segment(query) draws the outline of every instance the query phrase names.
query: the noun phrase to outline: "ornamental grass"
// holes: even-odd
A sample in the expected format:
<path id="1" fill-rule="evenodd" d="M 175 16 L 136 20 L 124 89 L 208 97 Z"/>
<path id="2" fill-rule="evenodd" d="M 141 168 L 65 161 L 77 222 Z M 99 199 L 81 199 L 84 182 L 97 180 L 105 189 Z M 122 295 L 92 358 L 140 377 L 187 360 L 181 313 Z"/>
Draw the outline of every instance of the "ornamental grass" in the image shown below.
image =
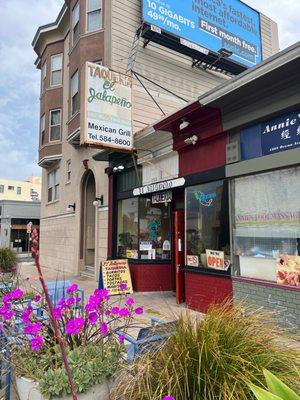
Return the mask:
<path id="1" fill-rule="evenodd" d="M 281 334 L 272 322 L 272 315 L 261 310 L 245 309 L 244 305 L 236 306 L 225 305 L 212 307 L 203 320 L 193 319 L 187 315 L 181 315 L 173 334 L 160 349 L 142 358 L 125 370 L 120 378 L 112 398 L 116 400 L 160 400 L 164 396 L 173 396 L 177 400 L 247 400 L 256 398 L 248 385 L 252 383 L 259 386 L 263 386 L 264 378 L 263 371 L 264 367 L 269 370 L 295 390 L 299 390 L 300 379 L 296 371 L 300 364 L 299 353 L 282 344 L 282 336 L 279 344 L 277 338 Z"/>

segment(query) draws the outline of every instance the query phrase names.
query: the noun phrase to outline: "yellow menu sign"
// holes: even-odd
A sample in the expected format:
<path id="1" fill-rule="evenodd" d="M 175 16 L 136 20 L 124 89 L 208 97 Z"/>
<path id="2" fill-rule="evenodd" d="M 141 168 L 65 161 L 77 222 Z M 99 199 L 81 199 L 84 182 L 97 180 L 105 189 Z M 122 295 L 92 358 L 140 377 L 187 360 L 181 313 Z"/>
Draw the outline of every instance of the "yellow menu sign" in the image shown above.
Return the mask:
<path id="1" fill-rule="evenodd" d="M 128 294 L 132 294 L 133 292 L 131 277 L 128 262 L 128 260 L 107 260 L 102 263 L 102 268 L 103 286 L 108 290 L 110 295 L 116 295 L 124 292 Z M 126 289 L 123 291 L 119 288 L 122 283 L 126 284 Z"/>

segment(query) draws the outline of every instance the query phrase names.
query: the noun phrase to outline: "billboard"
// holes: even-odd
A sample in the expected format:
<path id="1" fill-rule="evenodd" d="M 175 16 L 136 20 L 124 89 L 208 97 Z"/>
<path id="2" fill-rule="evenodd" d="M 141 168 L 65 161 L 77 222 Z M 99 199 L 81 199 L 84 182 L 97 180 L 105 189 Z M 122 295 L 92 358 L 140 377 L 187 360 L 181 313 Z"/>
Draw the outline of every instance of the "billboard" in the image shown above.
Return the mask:
<path id="1" fill-rule="evenodd" d="M 87 62 L 85 66 L 85 83 L 84 128 L 81 140 L 81 144 L 95 145 L 101 147 L 107 147 L 125 150 L 131 150 L 133 146 L 132 111 L 132 80 L 129 76 L 112 71 L 98 64 Z"/>
<path id="2" fill-rule="evenodd" d="M 160 28 L 173 35 L 175 35 L 183 39 L 182 44 L 184 44 L 184 39 L 190 41 L 211 51 L 218 52 L 222 47 L 233 52 L 232 59 L 248 67 L 252 67 L 262 61 L 262 51 L 260 25 L 260 17 L 258 12 L 238 0 L 143 0 L 143 19 L 145 22 Z"/>

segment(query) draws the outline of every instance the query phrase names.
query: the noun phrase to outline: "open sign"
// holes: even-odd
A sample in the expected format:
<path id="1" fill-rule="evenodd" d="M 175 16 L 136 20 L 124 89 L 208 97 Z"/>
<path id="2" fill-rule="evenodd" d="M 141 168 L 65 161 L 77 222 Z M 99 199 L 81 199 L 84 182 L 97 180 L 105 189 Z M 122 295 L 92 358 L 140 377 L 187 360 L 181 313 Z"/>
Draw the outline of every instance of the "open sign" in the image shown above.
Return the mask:
<path id="1" fill-rule="evenodd" d="M 207 267 L 219 270 L 227 270 L 230 265 L 230 261 L 229 260 L 225 260 L 224 253 L 223 251 L 210 250 L 206 250 L 207 263 Z"/>

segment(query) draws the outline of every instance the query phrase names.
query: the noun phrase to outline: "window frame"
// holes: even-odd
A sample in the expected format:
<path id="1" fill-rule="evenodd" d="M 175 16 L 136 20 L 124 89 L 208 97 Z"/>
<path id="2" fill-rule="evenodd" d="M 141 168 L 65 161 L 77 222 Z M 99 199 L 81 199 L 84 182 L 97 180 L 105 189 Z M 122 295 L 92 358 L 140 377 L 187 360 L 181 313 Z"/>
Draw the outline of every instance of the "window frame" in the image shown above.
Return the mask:
<path id="1" fill-rule="evenodd" d="M 10 191 L 14 191 L 15 190 L 15 186 L 8 185 L 8 190 Z"/>
<path id="2" fill-rule="evenodd" d="M 46 85 L 47 69 L 47 59 L 43 64 L 41 68 L 41 93 L 44 93 L 46 89 Z"/>
<path id="3" fill-rule="evenodd" d="M 103 0 L 100 0 L 101 4 L 100 3 L 100 7 L 89 10 L 89 0 L 86 0 L 86 33 L 89 33 L 96 32 L 103 29 Z M 90 14 L 99 10 L 100 12 L 100 26 L 94 29 L 89 30 L 88 28 L 89 22 L 89 14 Z"/>
<path id="4" fill-rule="evenodd" d="M 50 76 L 50 87 L 54 87 L 61 86 L 63 83 L 63 53 L 59 53 L 57 54 L 51 55 L 50 68 L 51 73 Z M 61 67 L 62 68 L 53 70 L 53 61 L 52 61 L 54 57 L 60 57 L 61 59 Z M 57 72 L 60 71 L 60 83 L 54 84 L 53 83 L 53 72 Z"/>
<path id="5" fill-rule="evenodd" d="M 79 26 L 80 20 L 80 5 L 78 0 L 77 2 L 74 6 L 72 10 L 72 45 L 76 44 L 78 42 L 80 35 L 79 28 L 81 27 Z M 76 23 L 74 25 L 74 21 L 75 9 L 78 8 L 78 19 Z M 78 28 L 78 32 L 76 37 L 75 38 L 74 31 L 76 27 Z"/>
<path id="6" fill-rule="evenodd" d="M 59 201 L 60 199 L 60 167 L 57 167 L 55 168 L 47 174 L 47 204 L 53 203 Z M 49 185 L 50 176 L 52 176 L 53 181 L 52 184 L 53 185 Z M 49 192 L 51 189 L 51 200 L 49 197 Z M 57 181 L 57 174 L 59 174 L 59 178 Z M 56 194 L 58 191 L 58 196 L 56 196 Z"/>
<path id="7" fill-rule="evenodd" d="M 16 194 L 18 195 L 22 195 L 22 187 L 17 187 L 17 191 Z"/>
<path id="8" fill-rule="evenodd" d="M 70 183 L 71 181 L 71 172 L 72 174 L 71 165 L 71 159 L 70 159 L 66 161 L 66 183 Z"/>
<path id="9" fill-rule="evenodd" d="M 60 108 L 55 109 L 49 110 L 49 143 L 58 142 L 62 141 L 61 140 L 62 132 L 61 133 L 62 121 L 62 109 Z M 55 112 L 58 111 L 60 112 L 60 123 L 56 125 L 51 125 L 51 117 L 53 112 Z M 60 135 L 59 139 L 57 139 L 51 140 L 51 128 L 58 126 L 60 127 Z"/>
<path id="10" fill-rule="evenodd" d="M 70 81 L 71 87 L 71 92 L 70 90 L 71 96 L 71 116 L 75 115 L 80 109 L 80 105 L 79 90 L 79 70 L 77 69 L 73 74 L 71 77 L 71 83 Z M 77 77 L 77 90 L 74 94 L 73 91 L 73 80 L 76 75 Z M 78 98 L 78 102 L 77 107 L 78 108 L 74 109 L 74 99 L 77 95 Z"/>
<path id="11" fill-rule="evenodd" d="M 4 193 L 5 189 L 5 186 L 2 184 L 0 184 L 0 193 Z"/>
<path id="12" fill-rule="evenodd" d="M 45 143 L 45 131 L 46 126 L 45 113 L 41 116 L 40 121 L 40 146 L 43 146 Z"/>

